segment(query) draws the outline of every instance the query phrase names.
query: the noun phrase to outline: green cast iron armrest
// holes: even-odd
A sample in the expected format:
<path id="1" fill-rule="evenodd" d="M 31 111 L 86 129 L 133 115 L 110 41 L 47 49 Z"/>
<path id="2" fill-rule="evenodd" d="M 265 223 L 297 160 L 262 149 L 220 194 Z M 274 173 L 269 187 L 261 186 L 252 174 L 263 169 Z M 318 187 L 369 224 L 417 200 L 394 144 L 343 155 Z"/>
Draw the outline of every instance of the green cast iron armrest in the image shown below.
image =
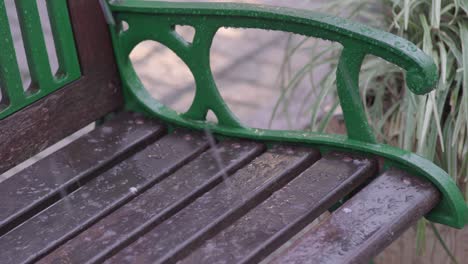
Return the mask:
<path id="1" fill-rule="evenodd" d="M 468 210 L 461 194 L 453 180 L 441 169 L 429 161 L 415 154 L 396 148 L 376 143 L 375 137 L 368 123 L 360 96 L 358 84 L 360 67 L 365 56 L 369 54 L 380 57 L 406 70 L 406 81 L 410 90 L 417 94 L 425 94 L 432 90 L 437 80 L 437 70 L 433 60 L 411 43 L 399 37 L 363 25 L 339 18 L 307 11 L 247 4 L 215 3 L 174 3 L 154 1 L 128 0 L 120 0 L 104 6 L 107 12 L 117 61 L 123 82 L 127 108 L 161 118 L 170 124 L 197 129 L 209 129 L 222 136 L 247 138 L 269 142 L 295 142 L 315 146 L 325 152 L 334 149 L 351 151 L 381 156 L 385 159 L 385 165 L 402 168 L 414 174 L 429 180 L 441 191 L 442 199 L 438 206 L 426 216 L 429 220 L 461 229 L 468 222 Z M 243 127 L 231 112 L 220 95 L 213 78 L 209 58 L 211 45 L 217 30 L 222 27 L 253 28 L 284 31 L 339 42 L 343 48 L 337 71 L 337 86 L 348 132 L 348 137 L 296 131 L 275 131 Z M 170 109 L 151 97 L 138 78 L 132 66 L 129 55 L 136 45 L 145 40 L 153 40 L 161 43 L 176 53 L 187 65 L 195 78 L 196 88 L 194 101 L 186 113 L 180 114 Z M 191 25 L 195 30 L 194 41 L 190 43 L 181 38 L 174 30 L 176 25 Z M 209 109 L 218 117 L 218 124 L 205 122 Z M 124 22 L 128 24 L 128 29 L 123 27 Z"/>

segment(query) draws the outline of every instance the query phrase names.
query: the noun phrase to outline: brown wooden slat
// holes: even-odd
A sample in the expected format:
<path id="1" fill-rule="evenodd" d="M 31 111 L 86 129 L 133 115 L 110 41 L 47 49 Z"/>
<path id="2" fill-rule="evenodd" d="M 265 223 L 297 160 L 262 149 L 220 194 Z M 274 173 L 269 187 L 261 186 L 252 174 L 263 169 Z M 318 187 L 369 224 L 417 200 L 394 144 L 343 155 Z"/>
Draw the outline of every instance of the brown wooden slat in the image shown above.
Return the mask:
<path id="1" fill-rule="evenodd" d="M 70 15 L 76 44 L 78 51 L 82 75 L 95 78 L 104 75 L 109 83 L 112 79 L 119 85 L 118 71 L 114 56 L 112 43 L 108 24 L 107 24 L 98 1 L 94 0 L 67 0 Z"/>
<path id="2" fill-rule="evenodd" d="M 4 234 L 28 218 L 55 202 L 68 192 L 72 191 L 94 176 L 133 153 L 158 137 L 165 131 L 159 122 L 153 121 L 134 114 L 126 113 L 121 113 L 114 118 L 56 152 L 18 173 L 0 184 L 0 236 Z"/>
<path id="3" fill-rule="evenodd" d="M 60 246 L 65 241 L 69 239 L 130 200 L 140 192 L 146 190 L 172 173 L 207 148 L 207 142 L 201 135 L 182 131 L 177 131 L 166 136 L 92 180 L 79 189 L 22 224 L 0 238 L 0 247 L 2 251 L 2 261 L 9 263 L 16 263 L 31 262 Z"/>
<path id="4" fill-rule="evenodd" d="M 399 170 L 391 170 L 386 172 L 352 198 L 336 211 L 326 220 L 318 226 L 305 234 L 297 241 L 281 256 L 271 262 L 284 264 L 291 263 L 297 264 L 302 263 L 367 263 L 382 250 L 425 214 L 429 212 L 439 201 L 439 194 L 436 188 L 426 181 L 409 175 Z"/>
<path id="5" fill-rule="evenodd" d="M 304 172 L 236 222 L 212 238 L 204 242 L 202 246 L 178 263 L 258 263 L 290 238 L 367 179 L 376 173 L 376 163 L 369 159 L 357 157 L 351 157 L 347 154 L 339 153 L 329 153 Z"/>
<path id="6" fill-rule="evenodd" d="M 120 86 L 120 81 L 115 62 L 108 28 L 100 9 L 98 1 L 92 0 L 68 0 L 69 7 L 82 75 L 80 79 L 68 85 L 12 115 L 0 121 L 0 173 L 1 173 L 29 158 L 65 137 L 112 111 L 122 106 L 123 102 Z"/>
<path id="7" fill-rule="evenodd" d="M 277 146 L 269 150 L 233 175 L 229 179 L 203 195 L 181 211 L 162 223 L 132 244 L 106 261 L 108 263 L 151 263 L 165 259 L 171 259 L 196 246 L 214 234 L 240 217 L 253 207 L 265 199 L 313 163 L 319 156 L 318 152 L 310 149 L 298 147 Z"/>
<path id="8" fill-rule="evenodd" d="M 231 174 L 261 153 L 263 146 L 256 143 L 244 141 L 233 141 L 229 140 L 221 143 L 217 146 L 215 154 L 211 151 L 206 152 L 158 184 L 103 219 L 38 262 L 39 263 L 67 262 L 78 263 L 85 263 L 97 256 L 103 257 L 120 249 L 131 242 L 140 235 L 171 216 L 208 190 L 220 183 L 224 176 Z M 216 159 L 213 155 L 218 155 L 223 167 L 218 167 Z"/>

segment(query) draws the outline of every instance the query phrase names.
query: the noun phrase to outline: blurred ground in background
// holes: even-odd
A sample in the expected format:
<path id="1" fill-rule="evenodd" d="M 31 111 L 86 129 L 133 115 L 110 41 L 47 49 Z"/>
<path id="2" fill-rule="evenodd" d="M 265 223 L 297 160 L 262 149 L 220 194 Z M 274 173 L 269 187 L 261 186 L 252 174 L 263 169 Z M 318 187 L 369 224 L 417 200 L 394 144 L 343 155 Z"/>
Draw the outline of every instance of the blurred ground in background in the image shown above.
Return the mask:
<path id="1" fill-rule="evenodd" d="M 244 124 L 258 128 L 268 128 L 271 114 L 276 103 L 281 94 L 278 84 L 279 71 L 285 55 L 285 48 L 288 41 L 299 41 L 303 38 L 288 33 L 253 29 L 240 29 L 224 28 L 217 31 L 211 50 L 211 65 L 215 80 L 222 95 L 231 109 Z M 158 100 L 180 112 L 187 111 L 193 99 L 195 90 L 193 77 L 183 62 L 171 51 L 165 47 L 153 41 L 145 41 L 137 46 L 131 55 L 136 71 L 144 84 Z M 288 107 L 288 112 L 281 112 L 270 126 L 276 129 L 303 129 L 308 123 L 309 119 L 307 115 L 301 115 L 300 119 L 291 120 L 290 116 L 298 116 L 299 107 Z M 315 9 L 320 1 L 292 1 L 270 0 L 233 1 L 294 7 L 304 9 Z M 303 67 L 310 57 L 310 51 L 303 49 L 294 54 L 293 66 L 289 69 L 293 73 Z M 304 82 L 295 94 L 293 102 L 302 102 L 303 96 L 310 89 L 309 82 Z M 177 32 L 190 42 L 193 37 L 194 30 L 189 26 L 176 28 Z M 227 1 L 211 1 L 215 2 L 229 2 Z"/>

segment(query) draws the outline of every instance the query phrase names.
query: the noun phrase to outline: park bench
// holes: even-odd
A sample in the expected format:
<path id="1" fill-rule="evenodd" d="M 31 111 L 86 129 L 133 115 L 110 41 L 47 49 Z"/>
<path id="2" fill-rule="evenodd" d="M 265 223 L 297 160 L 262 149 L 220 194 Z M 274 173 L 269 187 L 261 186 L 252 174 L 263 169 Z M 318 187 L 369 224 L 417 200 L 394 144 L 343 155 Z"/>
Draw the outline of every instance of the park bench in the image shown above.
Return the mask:
<path id="1" fill-rule="evenodd" d="M 406 40 L 347 20 L 306 11 L 246 4 L 209 3 L 177 3 L 131 0 L 105 2 L 94 0 L 47 1 L 59 65 L 58 73 L 51 73 L 36 1 L 17 0 L 16 4 L 32 81 L 25 91 L 22 85 L 4 1 L 0 2 L 0 35 L 2 51 L 0 55 L 0 85 L 2 94 L 0 116 L 0 171 L 4 172 L 92 122 L 97 122 L 94 130 L 0 183 L 0 263 L 243 263 L 355 263 L 368 262 L 420 218 L 462 229 L 468 219 L 467 208 L 457 186 L 442 169 L 415 154 L 377 143 L 366 118 L 358 87 L 359 70 L 364 57 L 369 54 L 380 57 L 405 69 L 407 86 L 417 95 L 431 92 L 437 79 L 437 71 L 432 59 Z M 209 49 L 214 36 L 221 26 L 278 30 L 339 42 L 343 49 L 337 72 L 337 86 L 348 135 L 338 136 L 296 131 L 274 131 L 244 127 L 230 112 L 217 90 L 209 65 Z M 145 40 L 158 41 L 172 50 L 188 65 L 196 80 L 196 94 L 190 109 L 184 114 L 177 113 L 152 98 L 136 76 L 128 55 L 136 45 Z M 196 31 L 193 42 L 187 42 L 174 31 L 176 25 L 192 26 Z M 217 124 L 205 120 L 208 111 L 212 111 L 218 119 Z M 308 226 L 326 211 L 331 213 L 316 225 Z"/>

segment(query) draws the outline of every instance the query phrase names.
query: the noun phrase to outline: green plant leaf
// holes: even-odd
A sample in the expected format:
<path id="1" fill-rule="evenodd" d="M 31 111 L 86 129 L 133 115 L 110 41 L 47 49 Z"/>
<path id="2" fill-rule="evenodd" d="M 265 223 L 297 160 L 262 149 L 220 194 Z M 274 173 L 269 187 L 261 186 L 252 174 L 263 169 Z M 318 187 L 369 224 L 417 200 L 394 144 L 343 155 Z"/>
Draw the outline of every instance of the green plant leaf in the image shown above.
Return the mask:
<path id="1" fill-rule="evenodd" d="M 441 236 L 436 226 L 432 223 L 430 223 L 430 226 L 440 244 L 441 244 L 443 248 L 449 257 L 452 262 L 452 263 L 457 264 L 458 262 L 455 257 L 450 250 L 446 244 L 444 240 Z"/>

